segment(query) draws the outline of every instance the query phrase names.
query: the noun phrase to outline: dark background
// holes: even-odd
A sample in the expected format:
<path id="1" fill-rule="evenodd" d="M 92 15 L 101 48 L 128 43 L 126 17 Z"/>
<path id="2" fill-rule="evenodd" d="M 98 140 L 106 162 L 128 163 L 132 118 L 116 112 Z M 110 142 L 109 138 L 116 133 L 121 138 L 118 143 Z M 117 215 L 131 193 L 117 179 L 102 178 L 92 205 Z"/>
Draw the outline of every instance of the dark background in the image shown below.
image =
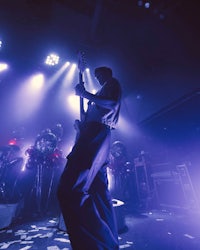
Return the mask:
<path id="1" fill-rule="evenodd" d="M 137 151 L 143 148 L 152 149 L 154 145 L 148 146 L 145 132 L 148 131 L 148 136 L 157 138 L 165 144 L 167 136 L 167 146 L 171 147 L 171 141 L 178 141 L 187 137 L 191 138 L 190 133 L 195 134 L 199 129 L 199 97 L 192 98 L 192 105 L 189 109 L 186 102 L 184 108 L 180 102 L 176 105 L 175 111 L 160 116 L 159 110 L 199 88 L 199 60 L 200 56 L 199 9 L 200 5 L 199 1 L 186 1 L 154 0 L 150 1 L 150 8 L 144 8 L 144 0 L 141 7 L 137 0 L 47 0 L 20 0 L 16 1 L 0 1 L 0 35 L 4 43 L 0 53 L 0 59 L 7 62 L 10 66 L 9 71 L 0 74 L 0 100 L 1 118 L 0 131 L 3 143 L 10 137 L 13 130 L 18 124 L 12 117 L 14 108 L 7 97 L 17 86 L 23 78 L 32 72 L 43 68 L 43 61 L 49 51 L 53 50 L 61 54 L 64 60 L 77 61 L 76 54 L 79 49 L 85 51 L 88 66 L 92 69 L 100 65 L 109 65 L 113 70 L 114 74 L 121 82 L 124 95 L 122 106 L 122 115 L 134 126 L 139 125 L 142 136 L 133 137 L 134 131 L 130 130 L 128 135 L 115 134 L 115 138 L 125 141 L 131 154 L 135 155 Z M 71 123 L 66 125 L 66 119 L 61 112 L 51 112 L 51 101 L 47 99 L 45 106 L 41 108 L 40 115 L 26 122 L 27 136 L 29 132 L 33 138 L 42 128 L 50 126 L 58 121 L 64 124 L 66 133 L 65 141 L 71 132 Z M 158 118 L 146 122 L 153 114 L 158 112 Z M 192 125 L 188 126 L 188 118 Z M 166 130 L 170 125 L 174 128 Z"/>

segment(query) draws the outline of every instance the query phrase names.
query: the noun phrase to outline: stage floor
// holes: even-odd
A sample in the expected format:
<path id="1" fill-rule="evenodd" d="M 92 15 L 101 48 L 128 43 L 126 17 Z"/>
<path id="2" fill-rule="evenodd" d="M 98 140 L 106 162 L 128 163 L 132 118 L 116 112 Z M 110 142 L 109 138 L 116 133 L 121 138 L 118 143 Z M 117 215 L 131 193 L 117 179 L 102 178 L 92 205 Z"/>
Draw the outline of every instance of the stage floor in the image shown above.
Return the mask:
<path id="1" fill-rule="evenodd" d="M 124 226 L 119 234 L 120 249 L 149 250 L 200 250 L 200 212 L 196 211 L 187 211 L 151 210 L 144 212 L 127 211 L 125 207 L 123 213 L 124 219 Z M 60 229 L 60 216 L 47 216 L 37 217 L 23 218 L 23 216 L 15 221 L 7 228 L 0 230 L 0 249 L 11 249 L 15 250 L 18 249 L 25 250 L 29 249 L 52 250 L 57 250 L 61 249 L 64 250 L 71 249 L 68 234 Z"/>

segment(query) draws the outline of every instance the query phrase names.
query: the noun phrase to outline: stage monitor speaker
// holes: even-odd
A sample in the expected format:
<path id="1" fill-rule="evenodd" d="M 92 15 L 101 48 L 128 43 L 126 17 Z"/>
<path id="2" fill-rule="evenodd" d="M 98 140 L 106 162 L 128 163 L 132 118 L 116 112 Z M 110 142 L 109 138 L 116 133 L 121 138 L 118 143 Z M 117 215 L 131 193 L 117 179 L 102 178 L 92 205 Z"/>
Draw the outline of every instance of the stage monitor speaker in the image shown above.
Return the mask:
<path id="1" fill-rule="evenodd" d="M 3 229 L 9 227 L 15 217 L 16 216 L 19 204 L 17 203 L 13 204 L 0 204 L 0 229 Z"/>
<path id="2" fill-rule="evenodd" d="M 154 182 L 157 198 L 158 205 L 166 207 L 173 207 L 182 208 L 187 207 L 187 203 L 185 198 L 182 186 L 180 182 L 181 181 L 175 180 L 172 178 L 168 178 L 166 179 L 160 179 L 154 180 Z"/>

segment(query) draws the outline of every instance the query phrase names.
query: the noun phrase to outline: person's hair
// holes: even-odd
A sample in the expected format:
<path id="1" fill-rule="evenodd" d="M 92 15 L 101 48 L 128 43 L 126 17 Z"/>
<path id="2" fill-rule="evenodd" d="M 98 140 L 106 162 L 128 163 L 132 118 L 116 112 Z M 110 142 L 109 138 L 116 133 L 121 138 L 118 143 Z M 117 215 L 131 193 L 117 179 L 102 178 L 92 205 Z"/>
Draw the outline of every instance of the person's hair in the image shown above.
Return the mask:
<path id="1" fill-rule="evenodd" d="M 95 74 L 96 77 L 98 74 L 104 74 L 110 77 L 112 77 L 112 70 L 109 68 L 104 66 L 102 67 L 95 68 L 94 74 Z"/>

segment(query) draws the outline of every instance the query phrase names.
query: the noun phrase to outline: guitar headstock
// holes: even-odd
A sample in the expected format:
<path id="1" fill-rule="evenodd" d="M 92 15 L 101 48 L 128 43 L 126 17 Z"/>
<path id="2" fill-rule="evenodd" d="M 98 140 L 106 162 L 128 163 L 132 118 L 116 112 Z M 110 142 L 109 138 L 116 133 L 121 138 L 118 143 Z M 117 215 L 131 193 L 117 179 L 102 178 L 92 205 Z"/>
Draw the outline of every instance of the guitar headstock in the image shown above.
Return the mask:
<path id="1" fill-rule="evenodd" d="M 83 73 L 86 68 L 86 63 L 85 56 L 84 52 L 80 51 L 78 53 L 78 68 L 81 73 Z"/>

